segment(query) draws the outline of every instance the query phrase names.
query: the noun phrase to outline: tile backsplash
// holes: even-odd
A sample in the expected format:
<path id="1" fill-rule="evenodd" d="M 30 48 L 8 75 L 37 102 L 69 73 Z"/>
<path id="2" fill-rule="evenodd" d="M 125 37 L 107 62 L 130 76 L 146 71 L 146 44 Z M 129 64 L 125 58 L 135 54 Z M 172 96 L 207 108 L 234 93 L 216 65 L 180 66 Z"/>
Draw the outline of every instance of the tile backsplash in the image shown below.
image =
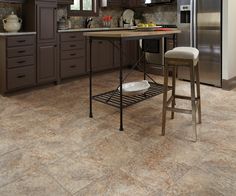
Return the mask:
<path id="1" fill-rule="evenodd" d="M 177 5 L 174 3 L 170 5 L 162 5 L 150 7 L 141 8 L 133 10 L 136 12 L 142 13 L 144 22 L 152 22 L 158 24 L 176 24 L 177 20 Z M 102 21 L 102 17 L 106 15 L 110 15 L 113 17 L 111 26 L 113 27 L 117 27 L 118 25 L 119 18 L 120 18 L 124 10 L 125 9 L 119 8 L 103 8 L 99 10 L 99 16 L 97 17 L 93 17 L 92 27 L 101 27 L 103 26 Z M 85 17 L 74 16 L 70 17 L 72 24 L 72 28 L 79 28 L 84 27 L 84 23 Z M 65 7 L 59 7 L 58 10 L 58 20 L 63 16 L 67 17 L 67 8 Z"/>
<path id="2" fill-rule="evenodd" d="M 159 24 L 176 24 L 177 18 L 176 12 L 177 8 L 176 3 L 169 5 L 162 5 L 150 7 L 141 8 L 133 10 L 136 12 L 142 13 L 144 20 L 143 22 L 153 22 Z M 97 17 L 93 17 L 92 27 L 101 27 L 103 26 L 102 21 L 102 17 L 106 15 L 110 15 L 113 17 L 111 25 L 113 27 L 117 27 L 119 19 L 122 14 L 124 10 L 125 9 L 119 8 L 103 8 L 99 10 L 99 16 Z M 21 4 L 0 3 L 0 32 L 4 31 L 3 26 L 2 19 L 9 15 L 12 11 L 16 13 L 20 18 L 22 14 L 22 8 Z M 74 16 L 69 18 L 71 18 L 72 26 L 72 28 L 79 28 L 84 27 L 84 23 L 86 17 Z M 63 6 L 59 6 L 58 9 L 58 13 L 57 20 L 59 21 L 62 16 L 68 17 L 67 16 L 67 8 Z"/>
<path id="3" fill-rule="evenodd" d="M 12 13 L 10 12 L 13 12 L 19 16 L 20 18 L 22 13 L 22 8 L 20 4 L 16 4 L 4 3 L 0 3 L 0 32 L 3 32 L 4 31 L 3 27 L 3 23 L 2 20 L 8 16 L 10 14 Z"/>

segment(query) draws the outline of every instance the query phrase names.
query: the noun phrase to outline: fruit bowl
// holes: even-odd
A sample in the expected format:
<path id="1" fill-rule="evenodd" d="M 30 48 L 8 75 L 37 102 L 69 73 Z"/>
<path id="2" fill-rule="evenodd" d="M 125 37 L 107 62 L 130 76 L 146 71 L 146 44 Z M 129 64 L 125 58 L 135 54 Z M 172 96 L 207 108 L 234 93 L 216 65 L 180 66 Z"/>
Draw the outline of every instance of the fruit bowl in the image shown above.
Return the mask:
<path id="1" fill-rule="evenodd" d="M 150 85 L 148 81 L 147 80 L 143 80 L 143 81 L 134 82 L 124 83 L 122 89 L 124 90 L 122 91 L 124 95 L 132 96 L 133 95 L 143 94 L 148 91 L 148 90 L 150 87 Z M 120 92 L 120 87 L 118 89 Z"/>

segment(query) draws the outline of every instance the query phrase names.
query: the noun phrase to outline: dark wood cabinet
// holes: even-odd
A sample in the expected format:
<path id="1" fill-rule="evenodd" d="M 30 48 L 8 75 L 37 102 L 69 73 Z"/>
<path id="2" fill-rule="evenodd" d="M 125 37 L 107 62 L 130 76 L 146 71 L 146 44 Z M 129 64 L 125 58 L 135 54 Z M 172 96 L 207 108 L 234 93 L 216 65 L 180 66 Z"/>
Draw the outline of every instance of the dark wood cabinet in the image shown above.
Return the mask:
<path id="1" fill-rule="evenodd" d="M 137 7 L 141 7 L 145 6 L 145 0 L 122 0 L 122 7 L 132 8 Z"/>
<path id="2" fill-rule="evenodd" d="M 23 5 L 24 24 L 25 30 L 32 31 L 37 31 L 37 42 L 36 40 L 37 48 L 37 84 L 42 84 L 46 83 L 57 82 L 59 78 L 58 77 L 58 62 L 57 31 L 57 0 L 30 0 L 32 1 L 27 1 L 25 5 Z"/>
<path id="3" fill-rule="evenodd" d="M 55 81 L 56 81 L 57 77 L 57 46 L 53 43 L 44 43 L 46 44 L 42 44 L 38 45 L 37 50 L 37 80 L 39 84 Z"/>
<path id="4" fill-rule="evenodd" d="M 60 36 L 60 75 L 61 79 L 64 79 L 77 76 L 84 75 L 87 73 L 86 66 L 86 62 L 85 60 L 86 56 L 85 47 L 86 49 L 86 44 L 85 39 L 82 32 L 71 33 L 67 32 L 69 33 L 61 33 Z"/>
<path id="5" fill-rule="evenodd" d="M 59 4 L 66 5 L 70 4 L 69 5 L 74 3 L 74 1 L 72 0 L 57 0 L 58 5 Z"/>
<path id="6" fill-rule="evenodd" d="M 57 28 L 57 22 L 56 24 L 57 18 L 57 13 L 56 9 L 57 7 L 56 3 L 51 3 L 45 2 L 39 1 L 41 2 L 37 2 L 36 7 L 37 5 L 37 34 L 38 42 L 41 43 L 56 42 Z"/>
<path id="7" fill-rule="evenodd" d="M 122 6 L 122 1 L 120 0 L 108 0 L 107 2 L 107 6 L 110 7 L 118 7 Z"/>
<path id="8" fill-rule="evenodd" d="M 19 3 L 22 4 L 20 3 L 25 3 L 26 0 L 0 0 L 0 3 Z"/>
<path id="9" fill-rule="evenodd" d="M 98 40 L 94 40 L 92 44 L 92 59 L 93 71 L 98 71 L 105 70 L 113 68 L 113 45 L 108 41 L 104 40 L 102 41 Z"/>
<path id="10" fill-rule="evenodd" d="M 138 42 L 136 41 L 125 41 L 123 47 L 123 66 L 127 66 L 134 65 L 136 62 L 138 58 Z M 120 65 L 120 49 L 119 42 L 115 42 L 114 53 L 114 67 L 119 67 Z"/>
<path id="11" fill-rule="evenodd" d="M 20 35 L 18 36 L 1 36 L 0 39 L 0 93 L 3 94 L 13 91 L 36 85 L 36 58 L 35 35 Z"/>

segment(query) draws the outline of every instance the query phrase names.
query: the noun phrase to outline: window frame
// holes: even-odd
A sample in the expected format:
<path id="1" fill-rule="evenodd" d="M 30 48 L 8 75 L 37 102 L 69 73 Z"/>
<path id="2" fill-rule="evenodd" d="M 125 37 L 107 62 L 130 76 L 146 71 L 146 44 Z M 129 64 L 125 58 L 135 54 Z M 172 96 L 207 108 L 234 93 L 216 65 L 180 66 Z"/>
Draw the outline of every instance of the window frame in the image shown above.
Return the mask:
<path id="1" fill-rule="evenodd" d="M 83 10 L 83 0 L 80 0 L 80 6 L 81 10 L 72 10 L 70 9 L 70 5 L 68 5 L 68 15 L 71 16 L 98 16 L 99 12 L 98 0 L 92 0 L 92 10 Z"/>

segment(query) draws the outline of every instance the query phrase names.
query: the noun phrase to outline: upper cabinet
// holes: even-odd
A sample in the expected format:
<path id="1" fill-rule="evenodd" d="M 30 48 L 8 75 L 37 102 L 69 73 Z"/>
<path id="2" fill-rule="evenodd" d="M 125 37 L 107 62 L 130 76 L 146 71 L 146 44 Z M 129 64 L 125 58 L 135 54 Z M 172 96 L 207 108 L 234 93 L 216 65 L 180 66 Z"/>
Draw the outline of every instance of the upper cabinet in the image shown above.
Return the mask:
<path id="1" fill-rule="evenodd" d="M 137 7 L 141 7 L 145 6 L 145 0 L 123 0 L 122 7 L 132 8 Z"/>
<path id="2" fill-rule="evenodd" d="M 70 4 L 69 5 L 74 3 L 74 1 L 72 0 L 57 0 L 58 5 L 59 4 L 66 5 Z"/>
<path id="3" fill-rule="evenodd" d="M 1 2 L 6 3 L 25 3 L 26 0 L 0 0 L 0 4 Z"/>
<path id="4" fill-rule="evenodd" d="M 37 32 L 38 41 L 41 43 L 56 42 L 57 29 L 56 22 L 57 12 L 56 11 L 56 4 L 52 3 L 49 3 L 41 1 L 37 3 Z"/>

